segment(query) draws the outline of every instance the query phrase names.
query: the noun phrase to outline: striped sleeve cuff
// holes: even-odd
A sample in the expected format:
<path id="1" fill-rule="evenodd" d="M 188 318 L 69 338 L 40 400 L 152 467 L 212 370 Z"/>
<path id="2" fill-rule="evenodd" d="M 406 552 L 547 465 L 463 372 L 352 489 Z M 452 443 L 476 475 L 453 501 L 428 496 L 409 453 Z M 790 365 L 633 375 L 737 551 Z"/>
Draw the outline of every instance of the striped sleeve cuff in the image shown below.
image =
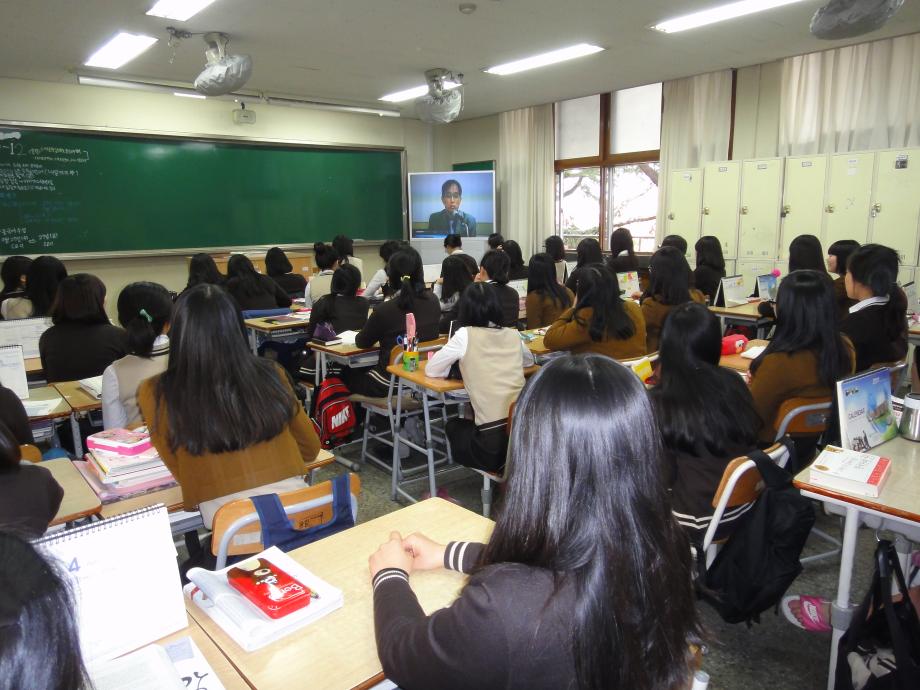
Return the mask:
<path id="1" fill-rule="evenodd" d="M 464 542 L 454 541 L 449 542 L 445 550 L 444 563 L 444 568 L 461 572 L 467 572 L 468 568 L 464 568 L 464 558 L 471 542 Z"/>
<path id="2" fill-rule="evenodd" d="M 375 593 L 381 584 L 389 580 L 401 580 L 408 584 L 408 575 L 404 570 L 396 568 L 385 568 L 377 573 L 374 577 L 372 582 L 373 590 Z"/>

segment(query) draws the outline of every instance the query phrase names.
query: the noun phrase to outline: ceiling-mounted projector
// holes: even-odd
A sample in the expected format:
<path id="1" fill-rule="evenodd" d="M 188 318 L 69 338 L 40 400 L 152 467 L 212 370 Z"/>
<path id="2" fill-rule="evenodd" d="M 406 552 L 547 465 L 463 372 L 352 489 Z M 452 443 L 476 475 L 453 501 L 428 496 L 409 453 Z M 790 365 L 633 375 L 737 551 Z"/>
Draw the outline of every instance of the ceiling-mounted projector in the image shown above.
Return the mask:
<path id="1" fill-rule="evenodd" d="M 204 40 L 208 47 L 205 54 L 207 61 L 206 67 L 196 78 L 194 82 L 195 89 L 206 96 L 218 96 L 230 93 L 242 87 L 252 74 L 252 58 L 247 55 L 228 55 L 226 49 L 229 39 L 227 35 L 219 32 L 212 32 L 204 35 Z"/>
<path id="2" fill-rule="evenodd" d="M 811 21 L 810 32 L 819 39 L 832 40 L 856 37 L 879 29 L 903 6 L 904 0 L 831 0 L 829 3 L 817 10 Z"/>
<path id="3" fill-rule="evenodd" d="M 423 122 L 441 124 L 453 122 L 460 114 L 463 108 L 463 101 L 462 74 L 455 75 L 447 69 L 437 68 L 426 71 L 425 75 L 428 86 L 428 93 L 420 97 L 415 101 L 416 113 Z"/>

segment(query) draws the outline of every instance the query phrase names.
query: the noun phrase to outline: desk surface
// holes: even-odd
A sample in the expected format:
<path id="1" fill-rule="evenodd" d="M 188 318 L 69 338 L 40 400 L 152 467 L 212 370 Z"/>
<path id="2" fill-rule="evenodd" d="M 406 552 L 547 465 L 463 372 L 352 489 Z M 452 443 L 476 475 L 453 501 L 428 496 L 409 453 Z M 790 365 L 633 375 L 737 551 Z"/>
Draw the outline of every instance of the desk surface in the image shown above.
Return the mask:
<path id="1" fill-rule="evenodd" d="M 189 623 L 188 627 L 156 641 L 156 644 L 165 645 L 172 643 L 187 637 L 191 638 L 197 646 L 226 690 L 244 690 L 249 688 L 245 681 L 200 626 L 193 618 L 189 618 Z"/>
<path id="2" fill-rule="evenodd" d="M 101 409 L 101 400 L 92 395 L 79 385 L 77 381 L 53 383 L 52 385 L 67 402 L 73 411 L 78 412 L 82 412 Z"/>
<path id="3" fill-rule="evenodd" d="M 407 371 L 400 365 L 389 365 L 386 371 L 398 377 L 435 393 L 444 393 L 464 389 L 463 380 L 436 378 L 428 377 L 425 373 L 427 360 L 420 360 L 417 371 Z M 527 378 L 540 369 L 539 365 L 535 365 L 524 369 L 524 374 Z"/>
<path id="4" fill-rule="evenodd" d="M 342 343 L 335 345 L 325 345 L 311 342 L 309 345 L 310 349 L 317 352 L 322 352 L 343 357 L 348 357 L 375 352 L 379 350 L 378 346 L 367 348 L 361 348 L 354 344 L 348 344 Z"/>
<path id="5" fill-rule="evenodd" d="M 523 331 L 526 333 L 534 333 L 535 337 L 532 341 L 525 341 L 525 344 L 534 356 L 536 357 L 548 354 L 551 350 L 546 347 L 544 343 L 544 336 L 541 334 L 536 334 L 533 330 Z M 544 329 L 535 329 L 538 330 L 546 330 Z"/>
<path id="6" fill-rule="evenodd" d="M 731 307 L 725 307 L 709 306 L 710 311 L 720 316 L 733 317 L 749 320 L 754 320 L 762 318 L 758 311 L 758 306 L 761 301 L 754 301 L 743 305 Z"/>
<path id="7" fill-rule="evenodd" d="M 40 357 L 36 357 L 32 358 L 24 358 L 25 367 L 27 375 L 41 373 L 43 370 L 43 368 Z"/>
<path id="8" fill-rule="evenodd" d="M 442 543 L 454 540 L 486 541 L 494 524 L 477 514 L 435 497 L 407 507 L 296 550 L 289 555 L 320 577 L 343 590 L 345 606 L 287 638 L 247 654 L 193 604 L 187 602 L 188 610 L 251 686 L 258 689 L 300 687 L 310 678 L 321 679 L 324 690 L 339 690 L 369 687 L 383 678 L 374 638 L 372 590 L 367 558 L 396 530 L 405 536 L 417 530 Z M 413 573 L 410 582 L 424 610 L 429 613 L 452 603 L 467 578 L 456 572 L 440 570 Z"/>
<path id="9" fill-rule="evenodd" d="M 734 355 L 723 355 L 720 359 L 720 366 L 736 370 L 742 372 L 748 372 L 751 364 L 753 360 L 742 357 L 739 353 Z M 769 341 L 765 340 L 750 340 L 745 349 L 757 346 L 766 346 Z"/>
<path id="10" fill-rule="evenodd" d="M 61 505 L 51 525 L 66 523 L 92 515 L 100 513 L 102 506 L 99 498 L 70 460 L 65 458 L 44 461 L 39 465 L 49 470 L 54 478 L 63 489 L 64 493 Z"/>
<path id="11" fill-rule="evenodd" d="M 29 415 L 30 422 L 34 422 L 70 416 L 71 407 L 61 395 L 56 388 L 50 385 L 29 389 L 29 401 L 42 401 L 55 399 L 59 399 L 59 404 L 47 414 L 37 415 Z"/>
<path id="12" fill-rule="evenodd" d="M 270 323 L 275 320 L 285 315 L 264 317 L 248 319 L 244 321 L 246 327 L 256 330 L 267 332 L 292 329 L 306 329 L 309 324 L 309 319 L 299 319 L 295 321 L 280 323 Z"/>

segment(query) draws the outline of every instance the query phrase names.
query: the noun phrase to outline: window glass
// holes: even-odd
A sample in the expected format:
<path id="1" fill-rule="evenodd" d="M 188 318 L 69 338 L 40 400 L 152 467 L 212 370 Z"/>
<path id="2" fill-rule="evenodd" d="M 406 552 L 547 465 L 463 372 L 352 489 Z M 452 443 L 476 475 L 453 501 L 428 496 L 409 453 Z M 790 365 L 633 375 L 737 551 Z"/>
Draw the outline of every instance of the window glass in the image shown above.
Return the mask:
<path id="1" fill-rule="evenodd" d="M 648 85 L 614 92 L 611 97 L 611 115 L 610 154 L 657 150 L 660 148 L 661 107 L 662 103 L 662 83 Z"/>
<path id="2" fill-rule="evenodd" d="M 600 198 L 601 192 L 600 167 L 570 168 L 557 174 L 557 197 L 558 231 L 563 238 L 567 248 L 574 249 L 580 240 L 586 237 L 598 238 L 600 218 Z"/>
<path id="3" fill-rule="evenodd" d="M 660 165 L 658 161 L 645 163 L 618 165 L 609 169 L 607 177 L 608 203 L 608 221 L 606 225 L 607 236 L 618 227 L 627 227 L 634 239 L 634 247 L 637 252 L 653 252 L 656 248 L 656 221 L 659 189 L 658 180 Z"/>
<path id="4" fill-rule="evenodd" d="M 555 158 L 558 160 L 599 155 L 600 119 L 600 95 L 581 98 L 555 103 Z"/>

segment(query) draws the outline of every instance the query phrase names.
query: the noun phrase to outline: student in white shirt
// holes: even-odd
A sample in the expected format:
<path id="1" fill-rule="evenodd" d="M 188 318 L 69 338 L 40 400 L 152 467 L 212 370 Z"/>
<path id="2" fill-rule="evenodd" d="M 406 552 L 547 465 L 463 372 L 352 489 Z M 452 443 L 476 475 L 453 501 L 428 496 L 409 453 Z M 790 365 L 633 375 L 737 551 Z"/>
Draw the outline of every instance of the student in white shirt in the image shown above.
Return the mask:
<path id="1" fill-rule="evenodd" d="M 456 254 L 461 254 L 465 253 L 462 247 L 462 239 L 460 235 L 456 234 L 447 234 L 444 238 L 443 244 L 444 244 L 445 253 L 449 255 Z"/>
<path id="2" fill-rule="evenodd" d="M 311 278 L 305 292 L 305 307 L 309 308 L 318 299 L 324 295 L 329 294 L 331 290 L 331 280 L 336 268 L 340 266 L 340 258 L 337 251 L 330 245 L 319 242 L 314 244 L 314 257 L 317 265 L 320 269 L 319 273 Z"/>
<path id="3" fill-rule="evenodd" d="M 381 245 L 379 251 L 379 256 L 384 261 L 384 266 L 376 272 L 368 283 L 363 293 L 363 297 L 370 299 L 374 299 L 379 291 L 383 297 L 387 297 L 388 287 L 388 279 L 386 271 L 386 266 L 391 256 L 403 246 L 404 242 L 396 240 L 388 240 Z"/>

